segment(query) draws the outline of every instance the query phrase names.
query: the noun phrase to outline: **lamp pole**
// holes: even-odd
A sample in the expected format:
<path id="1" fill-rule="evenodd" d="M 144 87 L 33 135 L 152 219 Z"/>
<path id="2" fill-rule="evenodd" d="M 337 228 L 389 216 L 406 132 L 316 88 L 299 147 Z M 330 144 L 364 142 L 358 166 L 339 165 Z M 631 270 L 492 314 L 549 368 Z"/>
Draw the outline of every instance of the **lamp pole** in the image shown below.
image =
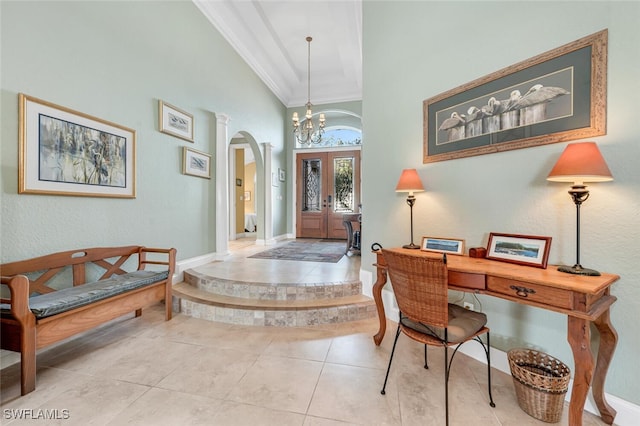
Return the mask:
<path id="1" fill-rule="evenodd" d="M 558 266 L 558 271 L 580 275 L 593 276 L 600 276 L 601 274 L 595 270 L 587 268 L 583 268 L 580 262 L 580 205 L 589 198 L 589 192 L 584 184 L 574 184 L 568 192 L 571 196 L 576 206 L 576 264 L 571 267 L 567 266 Z"/>
<path id="2" fill-rule="evenodd" d="M 413 236 L 414 235 L 413 228 L 413 207 L 415 203 L 416 198 L 415 197 L 412 193 L 409 194 L 406 201 L 410 208 L 410 222 L 411 236 L 411 240 L 410 244 L 406 245 L 403 245 L 403 248 L 412 249 L 418 249 L 421 247 L 415 244 L 414 245 Z"/>

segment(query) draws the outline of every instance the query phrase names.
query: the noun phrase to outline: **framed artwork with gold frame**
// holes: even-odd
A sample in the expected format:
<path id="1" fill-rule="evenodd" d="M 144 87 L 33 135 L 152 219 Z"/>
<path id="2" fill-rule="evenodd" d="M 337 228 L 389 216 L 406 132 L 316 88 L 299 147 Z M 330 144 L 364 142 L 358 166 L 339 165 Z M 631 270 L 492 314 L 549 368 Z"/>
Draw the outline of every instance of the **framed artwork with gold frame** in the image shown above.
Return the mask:
<path id="1" fill-rule="evenodd" d="M 183 139 L 190 142 L 194 142 L 194 120 L 193 116 L 187 112 L 161 100 L 160 99 L 158 108 L 159 112 L 159 121 L 160 131 L 167 134 Z"/>
<path id="2" fill-rule="evenodd" d="M 21 93 L 19 99 L 19 185 L 18 192 L 22 194 L 36 194 L 128 198 L 136 198 L 135 158 L 136 150 L 136 131 L 132 129 Z"/>
<path id="3" fill-rule="evenodd" d="M 480 78 L 430 98 L 423 102 L 423 163 L 435 162 L 598 136 L 606 134 L 607 76 L 607 58 L 608 30 L 603 30 Z"/>

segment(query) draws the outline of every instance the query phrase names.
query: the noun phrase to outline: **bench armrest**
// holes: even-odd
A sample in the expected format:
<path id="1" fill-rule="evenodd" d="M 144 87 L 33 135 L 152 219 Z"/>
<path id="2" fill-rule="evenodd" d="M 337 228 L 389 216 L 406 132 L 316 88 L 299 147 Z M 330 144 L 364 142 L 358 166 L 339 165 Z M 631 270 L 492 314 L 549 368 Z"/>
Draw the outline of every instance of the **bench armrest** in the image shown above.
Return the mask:
<path id="1" fill-rule="evenodd" d="M 1 283 L 8 286 L 10 291 L 10 300 L 2 300 L 10 304 L 10 311 L 13 317 L 18 321 L 23 324 L 30 318 L 35 321 L 33 314 L 30 310 L 29 305 L 29 294 L 30 290 L 29 279 L 23 275 L 10 276 L 1 276 Z"/>
<path id="2" fill-rule="evenodd" d="M 176 248 L 164 249 L 156 248 L 140 247 L 138 254 L 138 270 L 144 270 L 147 265 L 165 265 L 169 272 L 169 280 L 170 280 L 175 271 L 176 253 Z M 150 253 L 158 253 L 166 255 L 166 260 L 150 260 L 146 255 Z"/>

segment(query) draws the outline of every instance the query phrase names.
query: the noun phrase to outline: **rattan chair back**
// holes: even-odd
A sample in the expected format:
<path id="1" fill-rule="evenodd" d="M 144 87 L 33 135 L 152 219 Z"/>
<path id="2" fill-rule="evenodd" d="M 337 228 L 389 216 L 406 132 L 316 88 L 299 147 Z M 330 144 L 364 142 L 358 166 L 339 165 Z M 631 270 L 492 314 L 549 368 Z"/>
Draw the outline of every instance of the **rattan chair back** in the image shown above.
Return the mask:
<path id="1" fill-rule="evenodd" d="M 448 271 L 444 255 L 440 256 L 428 257 L 423 253 L 419 256 L 413 254 L 384 249 L 382 250 L 387 267 L 388 274 L 399 309 L 403 315 L 416 322 L 444 328 L 448 327 Z"/>

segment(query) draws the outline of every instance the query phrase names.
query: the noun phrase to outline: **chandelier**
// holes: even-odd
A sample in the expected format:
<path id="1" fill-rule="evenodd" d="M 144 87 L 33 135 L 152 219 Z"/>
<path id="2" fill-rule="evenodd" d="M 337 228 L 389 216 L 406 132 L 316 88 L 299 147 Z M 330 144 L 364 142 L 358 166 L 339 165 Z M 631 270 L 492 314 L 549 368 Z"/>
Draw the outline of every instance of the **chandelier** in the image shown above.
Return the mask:
<path id="1" fill-rule="evenodd" d="M 301 127 L 297 111 L 296 113 L 295 111 L 292 118 L 293 124 L 293 132 L 297 142 L 300 144 L 317 144 L 321 142 L 324 131 L 325 123 L 325 115 L 322 113 L 319 114 L 319 120 L 317 126 L 317 131 L 312 119 L 312 105 L 310 99 L 310 45 L 313 37 L 307 36 L 306 40 L 308 43 L 308 101 L 306 104 L 306 110 L 305 119 Z"/>

